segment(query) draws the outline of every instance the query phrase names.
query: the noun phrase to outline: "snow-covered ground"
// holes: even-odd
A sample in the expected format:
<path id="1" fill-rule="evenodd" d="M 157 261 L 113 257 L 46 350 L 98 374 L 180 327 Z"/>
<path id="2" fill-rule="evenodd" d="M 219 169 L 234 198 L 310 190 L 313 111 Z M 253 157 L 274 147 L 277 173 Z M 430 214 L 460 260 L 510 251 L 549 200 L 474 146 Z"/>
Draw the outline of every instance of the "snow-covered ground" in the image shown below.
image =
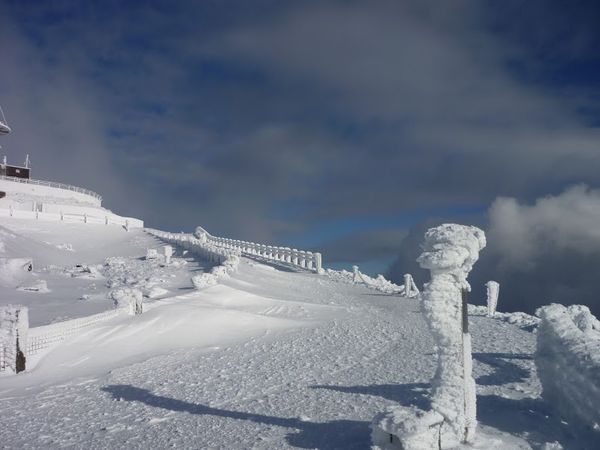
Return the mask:
<path id="1" fill-rule="evenodd" d="M 190 280 L 194 273 L 202 270 L 207 264 L 185 256 L 180 252 L 176 253 L 173 264 L 166 268 L 161 266 L 161 260 L 145 260 L 146 249 L 159 249 L 165 244 L 140 229 L 133 229 L 128 232 L 118 225 L 108 225 L 54 222 L 12 218 L 0 220 L 0 263 L 2 258 L 32 258 L 34 271 L 16 270 L 0 278 L 0 304 L 21 304 L 30 307 L 30 326 L 37 326 L 105 311 L 113 307 L 109 292 L 121 286 L 135 286 L 154 299 L 178 294 L 193 287 Z M 41 280 L 46 282 L 48 293 L 25 289 L 36 285 Z"/>
<path id="2" fill-rule="evenodd" d="M 169 292 L 148 304 L 143 315 L 117 317 L 87 328 L 45 353 L 30 373 L 0 377 L 0 448 L 173 448 L 268 449 L 285 448 L 362 449 L 370 447 L 370 422 L 376 413 L 394 404 L 428 407 L 429 383 L 436 365 L 432 338 L 420 313 L 419 300 L 402 298 L 315 274 L 285 269 L 243 258 L 235 274 L 204 290 L 193 289 L 190 279 L 209 265 L 176 252 L 176 258 L 187 262 L 174 268 L 143 260 L 147 248 L 158 248 L 163 244 L 141 231 L 80 224 L 40 224 L 10 220 L 0 223 L 5 252 L 11 257 L 28 256 L 34 258 L 35 272 L 25 276 L 46 279 L 50 293 L 21 292 L 6 286 L 0 291 L 2 302 L 29 304 L 31 321 L 42 324 L 63 316 L 74 317 L 111 308 L 107 295 L 112 282 L 138 286 L 155 282 Z M 596 448 L 597 438 L 560 419 L 540 400 L 540 385 L 534 368 L 535 333 L 506 321 L 479 315 L 469 317 L 473 341 L 474 377 L 477 383 L 479 432 L 485 438 L 485 448 Z M 59 271 L 77 265 L 98 266 L 98 279 L 66 276 Z M 117 257 L 124 269 L 113 274 L 105 264 L 107 257 Z M 78 300 L 83 294 L 94 295 L 93 282 L 100 297 Z M 44 271 L 51 263 L 60 269 Z"/>

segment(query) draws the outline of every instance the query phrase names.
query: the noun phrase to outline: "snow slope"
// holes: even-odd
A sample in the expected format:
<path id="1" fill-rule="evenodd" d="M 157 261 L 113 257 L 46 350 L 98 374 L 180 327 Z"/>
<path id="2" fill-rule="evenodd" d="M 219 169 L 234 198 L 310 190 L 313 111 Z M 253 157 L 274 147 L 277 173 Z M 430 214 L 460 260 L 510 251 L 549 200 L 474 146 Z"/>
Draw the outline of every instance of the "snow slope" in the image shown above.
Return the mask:
<path id="1" fill-rule="evenodd" d="M 433 342 L 415 299 L 406 299 L 309 273 L 289 271 L 243 258 L 237 272 L 217 285 L 199 291 L 191 289 L 189 279 L 165 298 L 152 302 L 141 316 L 120 316 L 89 328 L 48 352 L 28 374 L 0 378 L 0 419 L 3 448 L 172 448 L 268 449 L 289 448 L 362 449 L 370 447 L 370 423 L 373 416 L 387 406 L 397 404 L 428 407 L 428 388 L 435 366 Z M 562 421 L 540 400 L 540 388 L 534 367 L 535 334 L 502 320 L 472 315 L 470 327 L 473 336 L 474 376 L 477 382 L 479 433 L 486 438 L 486 448 L 560 448 L 593 448 L 595 436 L 576 431 L 573 425 Z M 91 260 L 101 261 L 108 256 L 135 257 L 148 243 L 159 244 L 146 235 L 129 233 L 123 240 L 117 235 L 95 236 L 96 250 L 74 239 L 72 244 Z M 42 231 L 31 230 L 26 239 L 55 243 L 65 241 L 65 236 L 49 232 L 44 239 L 37 238 Z M 197 265 L 190 273 L 200 273 L 203 263 L 190 260 L 186 266 Z M 32 315 L 38 305 L 32 302 Z"/>
<path id="2" fill-rule="evenodd" d="M 167 292 L 157 297 L 171 296 L 193 287 L 190 280 L 193 273 L 201 271 L 206 264 L 176 253 L 173 266 L 162 268 L 159 260 L 146 261 L 144 257 L 148 248 L 159 248 L 164 244 L 138 228 L 127 232 L 120 226 L 76 223 L 50 222 L 11 218 L 0 220 L 0 258 L 32 258 L 34 270 L 30 273 L 23 270 L 8 278 L 0 277 L 0 304 L 22 304 L 30 307 L 30 325 L 36 326 L 101 312 L 112 308 L 113 302 L 109 295 L 111 290 L 123 285 L 140 287 L 147 295 L 152 287 L 159 287 Z M 20 290 L 16 288 L 34 285 L 41 280 L 45 280 L 50 292 L 44 293 Z"/>

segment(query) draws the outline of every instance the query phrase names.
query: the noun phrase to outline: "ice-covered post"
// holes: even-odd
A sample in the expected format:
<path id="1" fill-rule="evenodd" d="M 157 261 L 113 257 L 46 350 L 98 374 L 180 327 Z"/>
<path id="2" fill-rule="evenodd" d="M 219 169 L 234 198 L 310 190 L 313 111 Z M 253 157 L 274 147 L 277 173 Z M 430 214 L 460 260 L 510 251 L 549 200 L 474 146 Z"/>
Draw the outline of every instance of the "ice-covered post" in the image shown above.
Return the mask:
<path id="1" fill-rule="evenodd" d="M 499 283 L 491 280 L 486 283 L 487 291 L 487 297 L 488 317 L 493 317 L 496 311 L 499 293 Z"/>
<path id="2" fill-rule="evenodd" d="M 437 369 L 431 384 L 432 388 L 431 411 L 426 412 L 415 408 L 409 409 L 400 407 L 392 408 L 375 418 L 373 426 L 373 443 L 384 448 L 385 437 L 398 439 L 405 450 L 428 448 L 451 448 L 463 443 L 473 442 L 476 429 L 476 401 L 475 382 L 472 376 L 471 340 L 467 326 L 466 295 L 470 288 L 467 277 L 486 244 L 484 232 L 475 227 L 452 224 L 445 224 L 428 230 L 425 236 L 424 251 L 417 260 L 421 267 L 430 270 L 431 279 L 422 294 L 421 308 L 434 339 L 437 353 Z"/>
<path id="3" fill-rule="evenodd" d="M 362 281 L 362 277 L 360 275 L 359 268 L 357 265 L 353 265 L 352 267 L 353 271 L 353 282 L 356 283 L 360 282 Z"/>
<path id="4" fill-rule="evenodd" d="M 322 268 L 322 257 L 321 253 L 318 252 L 314 253 L 316 273 L 321 273 L 323 269 Z"/>
<path id="5" fill-rule="evenodd" d="M 0 352 L 2 352 L 1 370 L 5 370 L 7 367 L 17 374 L 26 370 L 26 360 L 27 338 L 29 325 L 28 316 L 28 308 L 20 305 L 7 305 L 0 308 Z"/>
<path id="6" fill-rule="evenodd" d="M 142 292 L 137 289 L 131 289 L 129 297 L 129 315 L 137 315 L 142 314 L 143 310 L 143 296 Z"/>
<path id="7" fill-rule="evenodd" d="M 170 264 L 173 251 L 172 247 L 169 245 L 163 246 L 165 259 L 165 264 Z"/>
<path id="8" fill-rule="evenodd" d="M 437 346 L 438 366 L 435 377 L 432 381 L 432 409 L 442 415 L 447 426 L 446 435 L 450 434 L 460 442 L 472 442 L 476 428 L 476 403 L 475 382 L 472 376 L 471 338 L 468 329 L 466 295 L 470 288 L 467 277 L 482 250 L 486 244 L 485 233 L 478 228 L 453 224 L 445 224 L 428 230 L 425 236 L 424 251 L 417 260 L 422 267 L 431 271 L 431 280 L 425 287 L 422 297 L 422 309 Z"/>

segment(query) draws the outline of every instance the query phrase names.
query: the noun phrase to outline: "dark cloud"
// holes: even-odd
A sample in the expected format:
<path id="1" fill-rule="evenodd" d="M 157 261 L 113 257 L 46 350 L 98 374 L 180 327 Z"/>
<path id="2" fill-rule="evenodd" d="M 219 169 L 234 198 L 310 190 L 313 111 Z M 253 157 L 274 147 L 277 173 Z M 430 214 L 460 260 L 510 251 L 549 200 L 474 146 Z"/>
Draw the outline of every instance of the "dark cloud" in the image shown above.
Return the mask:
<path id="1" fill-rule="evenodd" d="M 358 264 L 368 261 L 387 259 L 396 255 L 400 249 L 403 241 L 407 234 L 407 230 L 403 229 L 378 229 L 358 232 L 343 236 L 318 246 L 315 250 L 323 253 L 326 258 L 326 263 L 337 263 Z"/>
<path id="2" fill-rule="evenodd" d="M 592 26 L 566 28 L 557 21 L 562 11 L 539 2 L 524 7 L 522 2 L 384 2 L 243 2 L 162 2 L 55 2 L 49 3 L 7 2 L 0 17 L 0 39 L 3 43 L 0 99 L 15 133 L 1 142 L 12 160 L 31 152 L 36 176 L 83 185 L 103 193 L 106 205 L 121 213 L 143 217 L 149 225 L 169 229 L 191 229 L 199 222 L 213 233 L 248 239 L 284 243 L 287 239 L 318 228 L 321 221 L 412 212 L 420 208 L 445 209 L 488 204 L 499 195 L 528 200 L 577 182 L 600 185 L 598 172 L 600 135 L 589 115 L 599 105 L 592 94 L 598 86 L 553 83 L 541 78 L 549 63 L 556 73 L 572 55 L 585 66 L 596 38 Z M 365 237 L 364 253 L 378 255 L 386 244 L 392 253 L 397 247 L 371 235 Z M 535 21 L 533 45 L 528 45 L 527 20 Z M 565 45 L 553 51 L 558 34 Z M 341 245 L 325 243 L 335 255 Z"/>

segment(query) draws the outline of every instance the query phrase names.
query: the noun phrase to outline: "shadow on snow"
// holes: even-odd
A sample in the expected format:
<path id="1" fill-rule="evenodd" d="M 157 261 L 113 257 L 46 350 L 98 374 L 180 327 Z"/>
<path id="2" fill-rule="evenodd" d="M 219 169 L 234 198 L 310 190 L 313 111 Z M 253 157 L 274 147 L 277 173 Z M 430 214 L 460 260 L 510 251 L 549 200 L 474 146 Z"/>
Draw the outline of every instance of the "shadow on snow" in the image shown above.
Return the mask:
<path id="1" fill-rule="evenodd" d="M 191 403 L 171 398 L 155 395 L 147 390 L 128 385 L 109 385 L 101 389 L 110 394 L 114 399 L 134 402 L 140 402 L 150 406 L 176 412 L 185 412 L 196 415 L 204 415 L 237 420 L 245 420 L 267 425 L 298 429 L 297 433 L 289 433 L 286 439 L 291 446 L 302 448 L 316 448 L 327 450 L 357 448 L 368 448 L 370 444 L 370 431 L 368 422 L 348 420 L 339 420 L 322 423 L 304 421 L 297 418 L 285 418 L 253 413 L 215 408 L 204 405 Z"/>

